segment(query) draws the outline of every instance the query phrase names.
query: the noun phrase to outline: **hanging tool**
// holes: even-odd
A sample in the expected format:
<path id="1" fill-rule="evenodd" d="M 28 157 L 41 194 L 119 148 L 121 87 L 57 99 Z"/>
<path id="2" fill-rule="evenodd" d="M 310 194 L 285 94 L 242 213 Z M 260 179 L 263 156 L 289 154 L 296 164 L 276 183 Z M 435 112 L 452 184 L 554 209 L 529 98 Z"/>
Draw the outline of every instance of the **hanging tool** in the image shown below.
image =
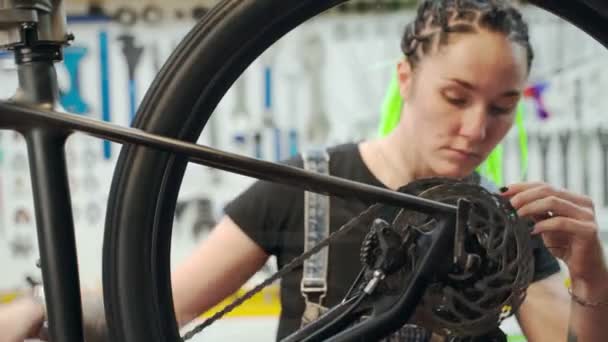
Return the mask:
<path id="1" fill-rule="evenodd" d="M 549 119 L 549 113 L 547 110 L 543 100 L 543 96 L 548 87 L 548 82 L 541 82 L 528 87 L 525 89 L 523 94 L 525 98 L 529 98 L 533 100 L 536 108 L 536 112 L 539 119 L 544 120 Z"/>
<path id="2" fill-rule="evenodd" d="M 219 130 L 218 123 L 219 115 L 215 112 L 213 112 L 208 121 L 205 127 L 208 131 L 209 137 L 209 145 L 214 148 L 219 148 L 220 143 L 219 139 L 218 130 Z M 211 176 L 211 180 L 212 184 L 216 185 L 221 182 L 221 170 L 213 167 L 209 167 L 208 170 Z"/>
<path id="3" fill-rule="evenodd" d="M 259 132 L 255 132 L 253 139 L 254 139 L 254 154 L 255 158 L 259 159 L 263 159 L 262 138 L 262 134 Z"/>
<path id="4" fill-rule="evenodd" d="M 161 23 L 164 19 L 164 10 L 160 7 L 155 5 L 149 4 L 144 7 L 142 11 L 141 17 L 144 22 L 151 25 L 156 25 Z"/>
<path id="5" fill-rule="evenodd" d="M 10 248 L 11 252 L 13 258 L 18 259 L 27 259 L 31 255 L 34 248 L 34 244 L 32 241 L 33 239 L 29 236 L 24 235 L 21 233 L 17 233 L 9 243 Z"/>
<path id="6" fill-rule="evenodd" d="M 589 167 L 589 135 L 585 133 L 582 124 L 583 118 L 582 87 L 582 82 L 578 77 L 574 81 L 574 95 L 573 102 L 575 118 L 578 126 L 578 136 L 581 161 L 581 169 L 583 189 L 583 194 L 590 195 L 590 179 L 588 167 Z"/>
<path id="7" fill-rule="evenodd" d="M 144 50 L 144 46 L 137 46 L 135 41 L 136 39 L 132 34 L 123 34 L 117 38 L 123 43 L 122 51 L 127 63 L 129 82 L 129 92 L 130 110 L 129 125 L 132 124 L 136 114 L 137 106 L 137 94 L 135 72 L 136 74 L 136 69 L 140 61 Z"/>
<path id="8" fill-rule="evenodd" d="M 288 86 L 288 96 L 289 98 L 288 111 L 290 119 L 288 135 L 288 145 L 289 157 L 293 157 L 297 155 L 299 151 L 299 147 L 298 126 L 298 118 L 297 111 L 298 107 L 297 102 L 299 79 L 298 75 L 295 73 L 289 73 L 286 75 L 286 79 Z"/>
<path id="9" fill-rule="evenodd" d="M 106 122 L 111 122 L 111 106 L 110 77 L 109 50 L 108 35 L 107 30 L 101 30 L 98 35 L 99 42 L 100 74 L 101 106 L 101 112 L 102 120 Z M 102 140 L 103 156 L 105 160 L 110 160 L 112 157 L 112 146 L 110 140 Z"/>
<path id="10" fill-rule="evenodd" d="M 307 37 L 303 45 L 302 62 L 303 67 L 310 76 L 311 106 L 312 112 L 309 117 L 306 132 L 308 143 L 315 145 L 322 145 L 326 143 L 328 139 L 330 131 L 330 122 L 324 110 L 323 84 L 322 73 L 325 60 L 325 48 L 321 38 L 318 34 L 314 34 Z"/>
<path id="11" fill-rule="evenodd" d="M 92 227 L 96 227 L 97 225 L 101 223 L 103 215 L 102 210 L 99 204 L 95 202 L 90 202 L 86 207 L 86 211 L 85 213 L 88 225 Z"/>
<path id="12" fill-rule="evenodd" d="M 197 239 L 203 234 L 206 236 L 213 228 L 217 223 L 215 218 L 213 214 L 213 206 L 211 200 L 208 198 L 203 198 L 195 200 L 196 210 L 197 216 L 193 224 L 192 229 L 192 234 L 193 238 Z"/>
<path id="13" fill-rule="evenodd" d="M 603 203 L 604 207 L 608 207 L 608 132 L 603 128 L 598 128 L 598 136 L 601 147 L 602 153 L 602 162 L 603 184 Z"/>
<path id="14" fill-rule="evenodd" d="M 549 179 L 548 173 L 549 169 L 548 160 L 549 147 L 551 140 L 551 135 L 545 135 L 539 132 L 539 135 L 537 136 L 538 140 L 542 166 L 542 178 L 546 183 Z"/>
<path id="15" fill-rule="evenodd" d="M 124 6 L 117 8 L 113 15 L 113 19 L 118 23 L 123 26 L 128 27 L 133 26 L 138 22 L 138 17 L 135 9 L 127 6 Z"/>
<path id="16" fill-rule="evenodd" d="M 69 90 L 61 95 L 60 100 L 61 105 L 70 113 L 81 114 L 85 114 L 89 112 L 89 106 L 82 97 L 80 86 L 80 66 L 82 61 L 88 53 L 88 48 L 81 46 L 70 46 L 64 50 L 64 64 L 69 74 L 70 82 L 70 86 Z"/>
<path id="17" fill-rule="evenodd" d="M 267 156 L 274 156 L 274 161 L 279 161 L 282 159 L 281 132 L 275 120 L 274 105 L 274 92 L 274 77 L 273 73 L 275 68 L 276 50 L 276 45 L 269 49 L 260 57 L 263 65 L 264 95 L 264 110 L 262 116 L 262 135 L 263 153 Z"/>
<path id="18" fill-rule="evenodd" d="M 247 82 L 246 73 L 243 73 L 236 81 L 233 86 L 234 100 L 235 98 L 233 110 L 231 116 L 231 125 L 236 132 L 232 139 L 232 143 L 238 152 L 246 155 L 250 155 L 249 147 L 253 140 L 250 133 L 251 119 L 247 109 Z"/>
<path id="19" fill-rule="evenodd" d="M 161 60 L 161 56 L 160 49 L 158 43 L 159 42 L 154 41 L 150 46 L 150 53 L 152 56 L 152 62 L 155 73 L 155 75 L 159 73 L 161 69 L 163 64 Z"/>
<path id="20" fill-rule="evenodd" d="M 176 9 L 174 13 L 175 17 L 175 19 L 182 20 L 186 15 L 184 11 L 185 10 L 180 9 Z"/>
<path id="21" fill-rule="evenodd" d="M 206 6 L 202 6 L 198 5 L 200 6 L 195 6 L 192 10 L 192 18 L 196 21 L 198 21 L 203 17 L 209 12 L 209 8 Z"/>
<path id="22" fill-rule="evenodd" d="M 567 189 L 569 186 L 569 148 L 571 133 L 567 128 L 566 130 L 559 132 L 559 136 L 560 149 L 562 161 L 562 176 L 563 178 L 562 183 L 563 187 Z"/>
<path id="23" fill-rule="evenodd" d="M 371 1 L 367 0 L 356 0 L 358 1 L 353 1 L 354 9 L 357 14 L 366 14 L 372 9 L 372 5 Z"/>

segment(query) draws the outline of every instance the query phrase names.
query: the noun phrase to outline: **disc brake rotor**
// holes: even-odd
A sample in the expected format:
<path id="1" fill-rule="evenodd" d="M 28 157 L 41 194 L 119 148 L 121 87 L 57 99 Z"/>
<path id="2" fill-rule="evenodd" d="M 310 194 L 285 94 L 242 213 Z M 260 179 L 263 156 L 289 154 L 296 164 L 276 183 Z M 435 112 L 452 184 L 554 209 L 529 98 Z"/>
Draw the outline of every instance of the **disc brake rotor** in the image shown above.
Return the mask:
<path id="1" fill-rule="evenodd" d="M 415 315 L 416 323 L 442 335 L 461 336 L 479 336 L 494 330 L 503 319 L 513 314 L 524 300 L 527 287 L 531 282 L 534 270 L 534 262 L 528 222 L 519 218 L 509 202 L 499 195 L 490 193 L 479 185 L 438 178 L 416 181 L 402 189 L 424 198 L 455 205 L 460 198 L 467 199 L 472 204 L 465 227 L 463 239 L 456 238 L 468 260 L 465 267 L 451 267 L 445 277 L 434 279 L 427 289 Z M 407 281 L 419 263 L 418 256 L 422 254 L 430 232 L 437 226 L 434 218 L 425 214 L 402 208 L 393 221 L 393 226 L 398 230 L 409 245 L 407 249 L 409 261 L 399 275 L 402 281 Z"/>

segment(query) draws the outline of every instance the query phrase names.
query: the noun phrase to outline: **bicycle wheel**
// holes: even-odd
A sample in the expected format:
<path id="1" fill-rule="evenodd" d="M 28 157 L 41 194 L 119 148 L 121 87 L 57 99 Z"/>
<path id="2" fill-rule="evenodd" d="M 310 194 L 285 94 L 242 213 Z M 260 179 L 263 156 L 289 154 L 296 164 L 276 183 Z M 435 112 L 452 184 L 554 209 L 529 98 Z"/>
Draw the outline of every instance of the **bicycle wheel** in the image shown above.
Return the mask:
<path id="1" fill-rule="evenodd" d="M 103 275 L 105 305 L 112 341 L 178 341 L 180 337 L 174 314 L 170 282 L 170 247 L 172 222 L 179 189 L 187 163 L 185 158 L 138 146 L 124 146 L 121 152 L 113 178 L 107 213 L 103 252 Z M 192 142 L 196 141 L 213 110 L 223 95 L 243 71 L 269 46 L 300 23 L 345 0 L 226 0 L 211 10 L 186 36 L 157 76 L 142 102 L 134 126 L 148 132 Z"/>
<path id="2" fill-rule="evenodd" d="M 103 253 L 103 274 L 105 305 L 112 341 L 176 341 L 180 338 L 173 310 L 170 280 L 170 247 L 172 223 L 178 192 L 187 163 L 185 158 L 137 146 L 126 146 L 122 149 L 113 179 L 107 214 Z M 151 86 L 142 102 L 134 126 L 148 132 L 192 142 L 196 140 L 220 99 L 245 68 L 276 40 L 304 21 L 346 0 L 225 0 L 210 11 L 192 30 L 177 48 Z M 608 38 L 601 16 L 579 3 L 564 1 L 569 7 L 567 12 L 560 13 L 556 0 L 549 9 L 565 17 L 605 43 Z M 592 16 L 577 16 L 578 11 Z"/>

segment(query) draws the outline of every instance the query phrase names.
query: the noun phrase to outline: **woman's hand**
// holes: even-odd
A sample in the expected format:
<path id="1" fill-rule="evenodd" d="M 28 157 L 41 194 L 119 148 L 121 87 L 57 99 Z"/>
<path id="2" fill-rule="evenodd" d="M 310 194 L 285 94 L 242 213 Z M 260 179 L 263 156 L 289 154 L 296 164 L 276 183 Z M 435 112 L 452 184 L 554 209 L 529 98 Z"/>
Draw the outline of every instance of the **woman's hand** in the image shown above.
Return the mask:
<path id="1" fill-rule="evenodd" d="M 600 284 L 606 286 L 608 279 L 608 267 L 605 261 L 601 241 L 599 237 L 593 202 L 589 197 L 573 193 L 563 189 L 557 189 L 545 183 L 539 182 L 533 182 L 512 184 L 501 193 L 508 199 L 521 217 L 530 217 L 536 222 L 532 234 L 541 234 L 545 244 L 554 256 L 564 261 L 568 268 L 573 283 Z"/>
<path id="2" fill-rule="evenodd" d="M 7 304 L 0 304 L 0 341 L 13 342 L 21 342 L 26 339 L 39 337 L 38 335 L 44 319 L 44 311 L 41 305 L 35 299 L 28 297 L 21 297 Z"/>

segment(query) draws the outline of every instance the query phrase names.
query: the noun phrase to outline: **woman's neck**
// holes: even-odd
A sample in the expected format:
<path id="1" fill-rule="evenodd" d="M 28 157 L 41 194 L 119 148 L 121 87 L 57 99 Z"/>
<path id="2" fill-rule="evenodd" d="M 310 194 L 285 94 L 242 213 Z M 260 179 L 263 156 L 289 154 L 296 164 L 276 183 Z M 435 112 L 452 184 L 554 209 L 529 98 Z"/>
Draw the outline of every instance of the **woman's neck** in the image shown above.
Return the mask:
<path id="1" fill-rule="evenodd" d="M 415 153 L 412 153 L 412 144 L 407 143 L 401 136 L 399 140 L 391 134 L 386 137 L 362 142 L 359 146 L 359 151 L 364 162 L 372 174 L 382 183 L 388 188 L 395 190 L 408 183 L 416 179 L 415 164 Z"/>

